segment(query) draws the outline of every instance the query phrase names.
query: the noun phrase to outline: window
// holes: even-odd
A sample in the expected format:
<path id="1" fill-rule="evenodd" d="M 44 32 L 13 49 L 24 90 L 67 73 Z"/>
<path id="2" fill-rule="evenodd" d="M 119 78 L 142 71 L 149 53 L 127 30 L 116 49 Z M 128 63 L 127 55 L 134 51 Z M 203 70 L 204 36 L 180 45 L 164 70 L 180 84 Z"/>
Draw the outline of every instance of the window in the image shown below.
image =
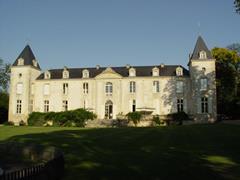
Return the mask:
<path id="1" fill-rule="evenodd" d="M 107 82 L 105 86 L 105 91 L 107 95 L 112 95 L 113 90 L 113 86 L 111 82 Z"/>
<path id="2" fill-rule="evenodd" d="M 29 110 L 31 114 L 33 111 L 33 100 L 30 100 L 29 106 Z"/>
<path id="3" fill-rule="evenodd" d="M 153 81 L 153 89 L 154 93 L 156 93 L 160 92 L 160 90 L 159 81 Z"/>
<path id="4" fill-rule="evenodd" d="M 176 88 L 176 92 L 179 93 L 183 93 L 183 82 L 181 81 L 177 81 Z"/>
<path id="5" fill-rule="evenodd" d="M 84 71 L 83 69 L 82 76 L 84 78 L 89 78 L 89 72 L 86 68 Z"/>
<path id="6" fill-rule="evenodd" d="M 68 83 L 64 83 L 63 86 L 63 94 L 66 94 L 64 95 L 68 94 Z"/>
<path id="7" fill-rule="evenodd" d="M 181 67 L 177 67 L 176 70 L 176 75 L 179 76 L 183 76 L 183 69 Z"/>
<path id="8" fill-rule="evenodd" d="M 69 72 L 67 68 L 68 67 L 64 67 L 63 73 L 62 76 L 64 78 L 69 78 Z"/>
<path id="9" fill-rule="evenodd" d="M 44 100 L 44 112 L 49 112 L 49 100 Z"/>
<path id="10" fill-rule="evenodd" d="M 50 91 L 49 84 L 44 84 L 43 91 L 44 96 L 45 95 L 49 95 L 50 93 Z"/>
<path id="11" fill-rule="evenodd" d="M 88 83 L 83 83 L 83 92 L 84 94 L 88 94 L 88 87 L 89 89 Z"/>
<path id="12" fill-rule="evenodd" d="M 177 99 L 177 112 L 182 112 L 183 110 L 183 98 L 179 98 L 181 99 Z"/>
<path id="13" fill-rule="evenodd" d="M 22 101 L 21 100 L 17 100 L 17 105 L 16 112 L 17 114 L 21 114 L 22 110 Z"/>
<path id="14" fill-rule="evenodd" d="M 200 90 L 207 90 L 207 78 L 203 78 L 201 79 L 200 80 Z"/>
<path id="15" fill-rule="evenodd" d="M 24 65 L 24 59 L 20 58 L 19 60 L 18 58 L 18 65 Z"/>
<path id="16" fill-rule="evenodd" d="M 34 60 L 36 59 L 32 60 L 33 66 L 36 67 L 37 67 L 38 64 L 36 60 Z"/>
<path id="17" fill-rule="evenodd" d="M 132 112 L 135 112 L 136 110 L 136 100 L 133 100 L 132 105 Z"/>
<path id="18" fill-rule="evenodd" d="M 208 98 L 206 97 L 202 97 L 201 100 L 201 112 L 204 113 L 208 113 Z"/>
<path id="19" fill-rule="evenodd" d="M 204 51 L 200 51 L 199 55 L 199 59 L 207 59 L 206 52 Z"/>
<path id="20" fill-rule="evenodd" d="M 129 76 L 132 77 L 136 76 L 136 72 L 134 68 L 130 68 L 129 71 Z"/>
<path id="21" fill-rule="evenodd" d="M 68 102 L 69 101 L 65 100 L 63 102 L 63 111 L 67 111 L 68 109 Z"/>
<path id="22" fill-rule="evenodd" d="M 130 92 L 131 93 L 135 93 L 136 91 L 136 82 L 132 81 L 130 83 L 130 90 L 129 88 Z"/>
<path id="23" fill-rule="evenodd" d="M 17 86 L 16 90 L 18 95 L 21 95 L 23 92 L 23 84 L 22 83 L 18 83 Z"/>
<path id="24" fill-rule="evenodd" d="M 152 76 L 159 76 L 159 69 L 156 67 L 155 66 L 152 70 Z"/>
<path id="25" fill-rule="evenodd" d="M 44 78 L 46 79 L 50 79 L 51 77 L 51 75 L 49 71 L 46 71 L 44 74 Z"/>

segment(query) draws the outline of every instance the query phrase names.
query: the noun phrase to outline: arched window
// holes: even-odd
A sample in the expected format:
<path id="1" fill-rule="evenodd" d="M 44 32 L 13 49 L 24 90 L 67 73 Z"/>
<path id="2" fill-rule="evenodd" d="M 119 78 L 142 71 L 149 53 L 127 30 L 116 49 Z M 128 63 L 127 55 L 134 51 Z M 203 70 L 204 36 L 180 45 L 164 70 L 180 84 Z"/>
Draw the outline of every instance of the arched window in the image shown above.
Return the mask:
<path id="1" fill-rule="evenodd" d="M 24 60 L 25 59 L 22 58 L 18 59 L 18 65 L 24 65 Z"/>
<path id="2" fill-rule="evenodd" d="M 207 59 L 207 56 L 205 51 L 200 51 L 199 54 L 199 59 Z"/>
<path id="3" fill-rule="evenodd" d="M 136 76 L 136 70 L 134 68 L 130 68 L 129 71 L 129 76 L 132 77 Z"/>
<path id="4" fill-rule="evenodd" d="M 176 70 L 176 75 L 179 76 L 183 76 L 183 68 L 181 67 L 177 67 Z"/>
<path id="5" fill-rule="evenodd" d="M 51 75 L 49 71 L 46 71 L 44 74 L 44 79 L 50 79 L 51 77 Z"/>
<path id="6" fill-rule="evenodd" d="M 136 82 L 132 81 L 131 80 L 129 89 L 130 93 L 135 93 L 136 91 Z"/>
<path id="7" fill-rule="evenodd" d="M 155 66 L 152 70 L 152 76 L 159 76 L 159 69 L 156 67 Z"/>
<path id="8" fill-rule="evenodd" d="M 68 67 L 64 67 L 63 73 L 62 76 L 64 79 L 69 78 L 69 72 L 67 68 Z"/>
<path id="9" fill-rule="evenodd" d="M 105 86 L 105 91 L 106 95 L 112 95 L 113 90 L 113 86 L 111 82 L 107 82 Z"/>
<path id="10" fill-rule="evenodd" d="M 89 71 L 86 69 L 84 69 L 82 73 L 82 77 L 85 78 L 89 78 Z"/>

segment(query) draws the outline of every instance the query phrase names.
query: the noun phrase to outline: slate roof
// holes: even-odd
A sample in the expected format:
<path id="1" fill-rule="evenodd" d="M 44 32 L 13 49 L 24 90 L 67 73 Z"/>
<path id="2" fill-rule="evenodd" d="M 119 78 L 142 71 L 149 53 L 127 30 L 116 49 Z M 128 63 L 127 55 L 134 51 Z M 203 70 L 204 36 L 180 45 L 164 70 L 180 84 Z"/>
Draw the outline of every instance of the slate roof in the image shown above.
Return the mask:
<path id="1" fill-rule="evenodd" d="M 20 54 L 15 61 L 12 66 L 18 66 L 18 59 L 20 58 L 24 59 L 24 65 L 30 65 L 35 67 L 33 64 L 33 60 L 37 60 L 36 59 L 29 45 L 26 45 L 22 52 Z M 41 69 L 38 63 L 36 68 L 38 69 Z"/>
<path id="2" fill-rule="evenodd" d="M 164 67 L 158 66 L 133 66 L 133 68 L 135 68 L 137 77 L 141 77 L 152 76 L 152 70 L 154 67 L 158 67 L 159 69 L 159 75 L 162 76 L 176 76 L 176 68 L 180 66 L 181 67 L 183 68 L 183 76 L 189 76 L 189 71 L 183 67 L 179 65 L 165 65 Z M 82 78 L 82 71 L 85 69 L 87 69 L 89 72 L 89 77 L 92 78 L 93 78 L 102 73 L 107 67 L 101 67 L 98 69 L 96 68 L 70 68 L 68 69 L 69 73 L 69 78 L 71 79 L 78 78 Z M 125 67 L 111 67 L 114 71 L 124 77 L 128 77 L 129 75 L 129 69 Z M 51 69 L 49 71 L 51 75 L 51 79 L 62 79 L 62 75 L 63 69 Z M 44 79 L 44 73 L 42 73 L 37 79 L 39 80 Z"/>
<path id="3" fill-rule="evenodd" d="M 199 59 L 199 52 L 201 51 L 205 51 L 207 55 L 208 60 L 209 59 L 212 59 L 213 58 L 210 51 L 209 50 L 206 45 L 202 37 L 200 36 L 199 36 L 196 43 L 193 53 L 191 57 L 191 59 Z"/>

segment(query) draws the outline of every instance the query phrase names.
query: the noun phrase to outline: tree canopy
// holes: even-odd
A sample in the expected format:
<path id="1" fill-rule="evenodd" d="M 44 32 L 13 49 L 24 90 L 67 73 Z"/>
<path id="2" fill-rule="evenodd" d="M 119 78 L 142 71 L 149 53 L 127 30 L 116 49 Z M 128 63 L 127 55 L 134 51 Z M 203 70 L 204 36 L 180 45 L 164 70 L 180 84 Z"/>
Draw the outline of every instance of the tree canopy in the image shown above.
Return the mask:
<path id="1" fill-rule="evenodd" d="M 4 91 L 7 92 L 8 88 L 8 86 L 10 78 L 10 72 L 9 74 L 10 68 L 10 64 L 6 63 L 4 63 L 4 62 L 1 58 L 0 61 L 0 91 Z"/>
<path id="2" fill-rule="evenodd" d="M 226 48 L 213 48 L 212 51 L 213 56 L 216 60 L 216 68 L 217 90 L 217 98 L 218 113 L 223 114 L 233 114 L 236 112 L 236 108 L 239 106 L 240 109 L 240 74 L 239 69 L 238 69 L 240 61 L 240 57 L 236 50 L 230 50 Z"/>
<path id="3" fill-rule="evenodd" d="M 236 10 L 236 12 L 240 14 L 240 0 L 235 0 L 234 3 Z"/>

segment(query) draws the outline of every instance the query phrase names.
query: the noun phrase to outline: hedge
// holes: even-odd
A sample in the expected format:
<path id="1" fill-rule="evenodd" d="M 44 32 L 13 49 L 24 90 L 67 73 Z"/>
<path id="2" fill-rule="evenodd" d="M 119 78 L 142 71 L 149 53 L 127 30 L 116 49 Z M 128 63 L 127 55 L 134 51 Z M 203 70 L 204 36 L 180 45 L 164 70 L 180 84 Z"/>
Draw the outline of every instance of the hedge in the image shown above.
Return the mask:
<path id="1" fill-rule="evenodd" d="M 33 126 L 61 126 L 70 127 L 74 126 L 79 127 L 84 127 L 86 121 L 91 119 L 92 120 L 96 118 L 96 116 L 95 114 L 84 109 L 78 109 L 74 110 L 61 112 L 47 112 L 49 113 L 34 112 L 29 115 L 28 121 L 28 125 Z"/>

